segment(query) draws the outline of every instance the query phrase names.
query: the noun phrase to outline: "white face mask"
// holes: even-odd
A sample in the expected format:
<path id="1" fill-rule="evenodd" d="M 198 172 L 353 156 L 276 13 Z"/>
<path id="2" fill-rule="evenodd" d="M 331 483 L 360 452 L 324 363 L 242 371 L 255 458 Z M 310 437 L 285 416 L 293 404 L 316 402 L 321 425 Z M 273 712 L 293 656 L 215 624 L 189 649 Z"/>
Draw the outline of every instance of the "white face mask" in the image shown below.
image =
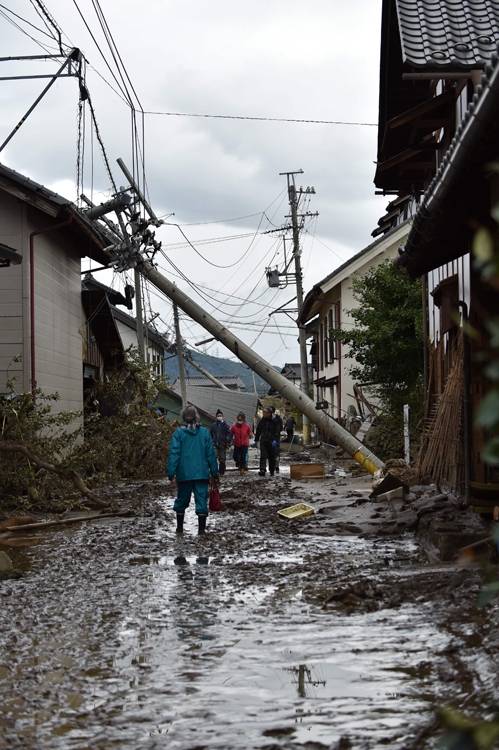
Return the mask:
<path id="1" fill-rule="evenodd" d="M 243 423 L 243 421 L 241 420 L 237 420 L 237 424 L 242 425 Z"/>
<path id="2" fill-rule="evenodd" d="M 223 421 L 223 416 L 217 416 L 217 420 L 219 421 Z"/>

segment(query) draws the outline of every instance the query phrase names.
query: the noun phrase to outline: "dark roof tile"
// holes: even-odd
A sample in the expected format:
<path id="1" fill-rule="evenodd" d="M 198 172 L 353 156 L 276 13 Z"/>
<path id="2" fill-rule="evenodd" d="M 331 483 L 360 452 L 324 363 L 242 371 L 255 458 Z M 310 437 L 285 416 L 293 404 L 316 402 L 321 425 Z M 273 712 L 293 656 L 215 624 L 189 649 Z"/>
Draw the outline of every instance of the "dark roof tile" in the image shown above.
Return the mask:
<path id="1" fill-rule="evenodd" d="M 468 69 L 484 67 L 499 42 L 499 0 L 396 0 L 397 9 L 402 48 L 403 61 L 415 68 L 459 68 Z"/>

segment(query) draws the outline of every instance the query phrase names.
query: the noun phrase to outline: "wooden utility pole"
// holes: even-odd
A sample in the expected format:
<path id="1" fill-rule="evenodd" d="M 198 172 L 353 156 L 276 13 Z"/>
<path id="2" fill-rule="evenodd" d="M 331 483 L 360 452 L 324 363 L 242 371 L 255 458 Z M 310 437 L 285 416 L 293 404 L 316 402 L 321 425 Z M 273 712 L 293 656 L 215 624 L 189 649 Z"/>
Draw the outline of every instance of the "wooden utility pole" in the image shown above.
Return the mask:
<path id="1" fill-rule="evenodd" d="M 301 251 L 299 239 L 298 207 L 299 197 L 302 191 L 297 194 L 294 178 L 294 174 L 301 174 L 304 170 L 300 170 L 296 172 L 279 173 L 287 177 L 288 191 L 288 196 L 291 214 L 293 249 L 293 255 L 295 263 L 295 271 L 298 313 L 303 305 L 303 285 L 301 263 Z M 309 395 L 309 379 L 306 340 L 306 334 L 304 328 L 300 326 L 298 330 L 298 334 L 300 351 L 300 369 L 301 389 L 305 394 Z M 310 441 L 310 420 L 304 413 L 303 418 L 303 442 L 307 445 Z"/>
<path id="2" fill-rule="evenodd" d="M 137 337 L 138 347 L 141 353 L 143 361 L 147 362 L 147 353 L 144 348 L 144 336 L 143 317 L 142 304 L 141 281 L 141 275 L 136 267 L 134 270 L 135 296 L 136 313 Z"/>
<path id="3" fill-rule="evenodd" d="M 176 335 L 176 343 L 179 374 L 181 389 L 182 404 L 183 408 L 187 405 L 187 396 L 184 365 L 184 360 L 182 352 L 182 345 L 179 320 L 178 307 L 176 303 L 173 303 L 173 308 L 174 320 Z"/>

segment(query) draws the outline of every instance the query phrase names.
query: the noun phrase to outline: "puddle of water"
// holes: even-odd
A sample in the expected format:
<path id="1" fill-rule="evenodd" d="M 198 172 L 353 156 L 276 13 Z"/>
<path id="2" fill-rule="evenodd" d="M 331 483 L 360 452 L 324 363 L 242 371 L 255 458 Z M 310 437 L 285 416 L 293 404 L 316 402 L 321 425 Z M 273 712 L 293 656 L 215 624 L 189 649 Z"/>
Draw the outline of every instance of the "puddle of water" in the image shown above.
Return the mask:
<path id="1" fill-rule="evenodd" d="M 238 520 L 209 518 L 216 532 L 197 538 L 194 513 L 186 518 L 186 536 L 175 538 L 173 518 L 140 518 L 111 531 L 95 526 L 53 535 L 50 544 L 18 550 L 31 574 L 18 581 L 5 583 L 4 613 L 16 626 L 5 634 L 10 663 L 0 666 L 1 690 L 12 698 L 2 706 L 1 715 L 7 722 L 0 748 L 16 747 L 22 731 L 22 748 L 60 750 L 88 748 L 131 750 L 141 746 L 182 750 L 194 747 L 241 750 L 268 746 L 274 740 L 284 743 L 317 742 L 329 747 L 342 736 L 349 736 L 354 747 L 402 749 L 412 728 L 417 728 L 431 714 L 427 669 L 421 665 L 437 662 L 451 637 L 439 629 L 430 607 L 403 606 L 396 609 L 350 614 L 328 613 L 303 601 L 301 592 L 308 586 L 327 588 L 350 573 L 376 579 L 380 570 L 386 571 L 385 559 L 410 560 L 418 551 L 411 535 L 392 543 L 345 536 L 336 538 L 240 532 Z M 389 574 L 407 581 L 419 572 L 403 565 Z"/>

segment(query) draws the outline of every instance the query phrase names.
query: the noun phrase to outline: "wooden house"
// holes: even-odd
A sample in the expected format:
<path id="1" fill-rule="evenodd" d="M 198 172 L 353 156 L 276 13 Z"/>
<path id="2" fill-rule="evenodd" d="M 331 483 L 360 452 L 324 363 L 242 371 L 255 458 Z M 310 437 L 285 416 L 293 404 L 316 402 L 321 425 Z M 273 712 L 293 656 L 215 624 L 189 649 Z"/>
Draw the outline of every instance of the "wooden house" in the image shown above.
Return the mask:
<path id="1" fill-rule="evenodd" d="M 499 309 L 499 297 L 481 278 L 474 267 L 470 249 L 475 231 L 482 225 L 496 231 L 497 226 L 490 214 L 492 204 L 496 202 L 499 184 L 491 163 L 499 158 L 499 69 L 496 49 L 499 41 L 499 3 L 489 0 L 435 0 L 431 2 L 412 0 L 384 0 L 382 24 L 378 155 L 375 183 L 381 192 L 392 195 L 412 195 L 420 202 L 409 235 L 401 246 L 394 264 L 399 270 L 405 269 L 413 278 L 422 277 L 428 322 L 425 371 L 427 420 L 419 463 L 422 471 L 431 475 L 441 486 L 469 496 L 474 484 L 498 482 L 499 467 L 484 463 L 481 454 L 485 437 L 474 424 L 474 413 L 488 385 L 481 361 L 489 346 L 484 323 Z M 475 334 L 469 336 L 468 319 Z"/>

